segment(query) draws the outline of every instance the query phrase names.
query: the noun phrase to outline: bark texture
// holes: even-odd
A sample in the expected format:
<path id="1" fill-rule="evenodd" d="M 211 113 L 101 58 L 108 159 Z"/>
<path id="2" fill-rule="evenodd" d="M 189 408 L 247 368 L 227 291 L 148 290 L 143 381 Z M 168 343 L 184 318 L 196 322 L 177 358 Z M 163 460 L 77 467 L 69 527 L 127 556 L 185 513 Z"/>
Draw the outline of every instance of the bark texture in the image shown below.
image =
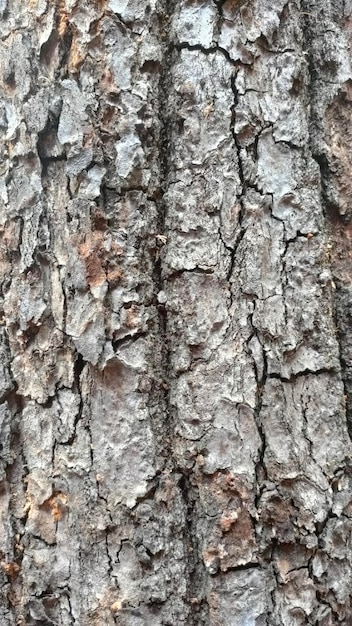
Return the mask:
<path id="1" fill-rule="evenodd" d="M 351 50 L 352 4 L 351 0 L 56 0 L 0 0 L 1 284 L 0 353 L 0 540 L 1 626 L 283 626 L 352 624 L 352 367 Z"/>

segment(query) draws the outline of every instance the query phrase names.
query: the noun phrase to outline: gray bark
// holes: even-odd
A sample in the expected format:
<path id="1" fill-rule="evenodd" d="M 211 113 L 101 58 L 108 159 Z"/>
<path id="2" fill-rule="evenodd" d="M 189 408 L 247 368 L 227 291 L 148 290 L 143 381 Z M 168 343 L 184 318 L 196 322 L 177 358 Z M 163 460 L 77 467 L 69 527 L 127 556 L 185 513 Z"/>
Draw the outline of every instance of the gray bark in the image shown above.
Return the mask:
<path id="1" fill-rule="evenodd" d="M 351 624 L 352 575 L 352 419 L 351 146 L 352 76 L 350 63 L 352 3 L 344 0 L 178 0 L 31 0 L 27 6 L 17 0 L 0 0 L 1 289 L 0 374 L 1 489 L 0 494 L 1 625 L 120 626 L 282 626 Z"/>

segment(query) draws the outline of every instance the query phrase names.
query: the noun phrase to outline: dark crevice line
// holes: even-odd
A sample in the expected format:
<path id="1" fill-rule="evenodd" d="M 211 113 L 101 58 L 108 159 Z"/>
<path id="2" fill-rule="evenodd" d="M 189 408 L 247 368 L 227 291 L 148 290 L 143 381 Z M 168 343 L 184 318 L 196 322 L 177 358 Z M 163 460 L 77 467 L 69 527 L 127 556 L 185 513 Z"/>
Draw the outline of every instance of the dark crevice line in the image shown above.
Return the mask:
<path id="1" fill-rule="evenodd" d="M 331 190 L 333 183 L 333 175 L 326 150 L 326 141 L 324 125 L 324 118 L 325 110 L 323 96 L 325 94 L 324 87 L 331 84 L 328 67 L 322 60 L 325 56 L 320 54 L 324 47 L 322 34 L 327 32 L 326 23 L 329 19 L 329 9 L 334 5 L 330 2 L 320 3 L 315 0 L 302 0 L 302 26 L 304 45 L 307 52 L 307 92 L 310 113 L 309 126 L 309 139 L 311 156 L 317 164 L 320 177 L 320 192 L 322 212 L 325 222 L 326 231 L 328 235 L 343 228 L 348 220 L 342 215 L 338 204 L 333 197 Z M 349 436 L 352 441 L 351 401 L 352 393 L 352 372 L 346 371 L 344 355 L 344 349 L 351 339 L 352 333 L 351 324 L 348 320 L 352 302 L 352 295 L 351 290 L 347 285 L 343 285 L 334 274 L 334 261 L 330 257 L 330 266 L 336 288 L 331 290 L 332 314 L 339 354 L 340 371 L 330 371 L 343 382 L 345 405 L 345 419 Z M 320 606 L 328 607 L 333 623 L 345 623 L 340 614 L 335 610 L 336 606 L 322 584 L 322 578 L 315 575 L 311 557 L 308 568 L 309 576 L 316 588 L 316 597 Z M 328 523 L 335 515 L 330 507 L 324 520 L 316 524 L 315 533 L 318 539 L 318 549 L 326 552 L 326 537 L 324 537 Z M 338 478 L 331 482 L 333 491 L 338 490 Z M 318 20 L 318 7 L 321 13 Z"/>
<path id="2" fill-rule="evenodd" d="M 257 489 L 257 493 L 255 499 L 256 508 L 258 508 L 263 489 L 264 482 L 267 478 L 267 473 L 264 459 L 267 445 L 265 432 L 262 423 L 261 415 L 263 404 L 263 398 L 265 387 L 267 380 L 267 371 L 268 367 L 266 355 L 264 347 L 262 346 L 263 365 L 260 377 L 254 361 L 254 367 L 256 379 L 256 402 L 254 410 L 254 415 L 257 429 L 261 443 L 259 451 L 259 458 L 256 464 L 255 469 Z"/>
<path id="3" fill-rule="evenodd" d="M 217 8 L 218 12 L 221 17 L 223 17 L 223 9 L 224 5 L 229 1 L 227 0 L 213 0 L 213 1 Z M 236 5 L 237 13 L 240 13 L 240 10 L 242 7 L 247 1 L 248 0 L 237 0 Z M 233 5 L 229 8 L 233 9 Z"/>
<path id="4" fill-rule="evenodd" d="M 235 131 L 236 115 L 236 109 L 238 105 L 238 91 L 236 83 L 237 72 L 235 72 L 231 79 L 231 89 L 233 94 L 232 117 L 230 130 L 232 134 L 237 156 L 238 172 L 242 188 L 241 192 L 238 196 L 238 200 L 240 204 L 240 209 L 238 217 L 238 232 L 231 251 L 231 261 L 227 276 L 227 280 L 229 281 L 233 273 L 237 251 L 240 244 L 244 237 L 246 230 L 243 225 L 244 213 L 245 213 L 244 198 L 248 187 L 248 183 L 245 178 L 243 162 L 241 152 L 241 147 Z"/>
<path id="5" fill-rule="evenodd" d="M 191 477 L 183 472 L 179 483 L 186 509 L 185 547 L 187 551 L 189 580 L 188 589 L 188 601 L 192 609 L 190 625 L 195 626 L 208 624 L 209 620 L 209 606 L 204 591 L 206 587 L 206 580 L 207 574 L 203 563 L 199 555 L 199 549 L 198 542 L 193 539 L 197 536 L 196 513 L 197 509 L 196 505 L 199 500 L 199 496 L 198 489 L 192 483 Z"/>
<path id="6" fill-rule="evenodd" d="M 291 383 L 297 380 L 298 378 L 308 376 L 317 376 L 325 374 L 331 375 L 332 374 L 336 374 L 336 370 L 332 368 L 319 368 L 321 369 L 313 370 L 307 369 L 294 373 L 289 377 L 285 377 L 276 372 L 272 372 L 267 375 L 267 379 L 275 379 L 279 380 L 284 383 Z"/>
<path id="7" fill-rule="evenodd" d="M 164 414 L 162 428 L 161 452 L 164 460 L 164 467 L 173 473 L 174 477 L 180 476 L 178 483 L 182 498 L 185 515 L 185 526 L 182 530 L 188 580 L 186 594 L 183 599 L 189 607 L 188 626 L 195 626 L 200 623 L 198 619 L 200 608 L 196 612 L 191 600 L 194 593 L 194 572 L 202 572 L 203 563 L 198 558 L 198 548 L 195 530 L 195 513 L 194 504 L 196 496 L 184 468 L 180 467 L 174 453 L 175 424 L 174 413 L 170 401 L 170 385 L 172 378 L 170 355 L 169 321 L 167 315 L 167 307 L 160 303 L 157 305 L 160 348 L 160 361 L 156 368 L 160 371 L 160 384 L 158 385 L 161 401 L 158 409 Z M 177 0 L 161 0 L 160 7 L 164 49 L 159 82 L 159 100 L 158 104 L 160 129 L 159 145 L 160 185 L 160 197 L 155 200 L 158 214 L 157 222 L 158 234 L 167 237 L 167 204 L 166 193 L 169 187 L 172 166 L 171 157 L 173 149 L 174 112 L 172 69 L 180 51 L 171 43 L 171 31 L 172 19 L 177 6 Z M 167 273 L 164 261 L 164 253 L 162 249 L 157 253 L 154 268 L 154 279 L 156 301 L 159 292 L 164 291 L 170 279 Z M 207 605 L 201 607 L 206 620 L 201 623 L 207 623 L 207 615 L 208 609 Z"/>
<path id="8" fill-rule="evenodd" d="M 66 441 L 62 442 L 61 441 L 62 445 L 72 445 L 76 438 L 77 426 L 82 417 L 83 411 L 83 400 L 81 388 L 81 375 L 86 363 L 80 353 L 77 353 L 76 358 L 74 365 L 74 383 L 73 388 L 75 392 L 79 397 L 79 405 L 77 413 L 74 420 L 73 426 L 73 430 L 72 434 Z"/>
<path id="9" fill-rule="evenodd" d="M 253 331 L 251 337 L 256 336 L 262 348 L 263 369 L 259 374 L 255 361 L 253 363 L 256 380 L 256 402 L 254 410 L 254 416 L 257 429 L 261 442 L 259 452 L 259 457 L 255 467 L 257 491 L 255 499 L 255 504 L 257 508 L 264 488 L 264 482 L 267 476 L 264 459 L 266 448 L 266 437 L 264 429 L 261 422 L 261 415 L 264 391 L 267 380 L 267 372 L 268 368 L 266 354 L 256 328 L 253 323 L 253 313 L 250 317 Z M 247 180 L 241 152 L 241 146 L 235 130 L 236 118 L 236 111 L 239 101 L 239 95 L 236 83 L 237 72 L 235 72 L 231 81 L 231 87 L 234 97 L 232 111 L 232 117 L 231 130 L 237 155 L 238 169 L 242 189 L 238 198 L 240 205 L 240 210 L 238 218 L 239 230 L 232 251 L 231 266 L 228 275 L 228 281 L 232 275 L 233 270 L 236 260 L 238 248 L 246 233 L 246 229 L 243 224 L 245 213 L 245 200 L 248 190 L 254 189 L 262 196 L 262 192 L 256 188 L 250 180 Z M 256 149 L 254 157 L 258 158 Z M 254 523 L 254 530 L 256 533 L 256 527 Z"/>
<path id="10" fill-rule="evenodd" d="M 170 88 L 172 88 L 172 80 L 171 75 L 175 52 L 170 51 L 170 31 L 172 18 L 176 5 L 175 1 L 161 0 L 160 10 L 162 29 L 164 34 L 163 51 L 158 90 L 158 112 L 160 128 L 159 135 L 159 155 L 160 179 L 159 183 L 160 189 L 159 197 L 156 199 L 158 236 L 166 237 L 166 229 L 167 203 L 165 199 L 170 177 L 170 157 L 172 149 L 172 108 Z M 168 329 L 167 312 L 165 306 L 157 305 L 158 315 L 158 326 L 160 341 L 160 370 L 163 375 L 163 380 L 165 384 L 161 390 L 162 398 L 161 406 L 165 415 L 164 426 L 167 430 L 166 444 L 168 449 L 163 450 L 166 464 L 172 457 L 172 447 L 173 427 L 171 423 L 169 390 L 170 368 L 170 349 L 168 335 Z M 156 254 L 153 279 L 155 288 L 155 299 L 157 303 L 158 293 L 164 290 L 165 285 L 163 261 L 163 252 L 160 248 Z"/>
<path id="11" fill-rule="evenodd" d="M 215 5 L 217 9 L 219 17 L 222 18 L 223 16 L 223 5 L 225 0 L 213 0 L 213 2 Z"/>
<path id="12" fill-rule="evenodd" d="M 128 346 L 139 339 L 144 338 L 148 336 L 148 333 L 144 331 L 140 331 L 133 334 L 129 334 L 119 338 L 114 339 L 113 338 L 111 342 L 114 352 L 116 352 L 121 348 L 126 345 Z"/>
<path id="13" fill-rule="evenodd" d="M 215 272 L 215 268 L 213 269 L 209 267 L 208 268 L 198 267 L 200 266 L 196 266 L 192 268 L 184 268 L 172 271 L 173 272 L 167 275 L 167 280 L 170 281 L 180 277 L 184 274 L 192 274 L 213 275 Z"/>
<path id="14" fill-rule="evenodd" d="M 259 563 L 255 561 L 251 562 L 249 562 L 243 565 L 233 566 L 228 568 L 226 571 L 231 572 L 240 572 L 250 570 L 258 569 L 262 569 L 262 565 Z"/>
<path id="15" fill-rule="evenodd" d="M 261 507 L 261 498 L 266 487 L 267 473 L 265 462 L 265 457 L 267 446 L 266 435 L 262 420 L 263 399 L 268 376 L 268 366 L 265 348 L 262 342 L 258 331 L 253 322 L 253 313 L 250 313 L 249 319 L 252 330 L 251 335 L 247 342 L 247 346 L 251 338 L 256 337 L 261 347 L 262 357 L 262 368 L 258 367 L 253 356 L 252 360 L 256 382 L 256 394 L 254 412 L 254 418 L 260 442 L 258 448 L 258 456 L 255 463 L 255 482 L 254 505 L 258 511 Z M 246 207 L 246 198 L 252 190 L 262 196 L 263 192 L 246 174 L 243 159 L 240 139 L 236 133 L 236 110 L 239 104 L 239 94 L 236 82 L 237 76 L 237 69 L 235 69 L 231 80 L 231 88 L 233 95 L 231 130 L 236 153 L 238 170 L 241 186 L 240 192 L 237 196 L 240 207 L 238 218 L 238 232 L 232 248 L 231 263 L 227 278 L 231 281 L 236 262 L 238 263 L 238 251 L 246 233 L 245 221 Z M 258 517 L 250 515 L 254 534 L 260 544 L 260 526 L 258 526 Z M 245 569 L 261 568 L 260 563 L 255 562 L 231 569 L 238 571 Z M 255 137 L 253 159 L 258 161 L 258 141 L 263 128 Z M 255 308 L 256 296 L 252 296 L 250 300 Z"/>
<path id="16" fill-rule="evenodd" d="M 314 48 L 314 44 L 319 36 L 317 20 L 312 16 L 316 5 L 316 0 L 304 0 L 302 4 L 303 8 L 302 15 L 302 26 L 305 48 L 307 52 L 307 90 L 310 103 L 310 120 L 309 137 L 311 154 L 318 166 L 320 174 L 321 200 L 323 213 L 327 227 L 333 229 L 339 225 L 345 225 L 349 220 L 348 216 L 342 215 L 338 206 L 332 202 L 329 187 L 332 175 L 328 158 L 324 150 L 325 141 L 323 123 L 318 107 L 319 101 L 319 87 L 322 88 L 324 73 L 324 67 L 320 65 Z M 352 328 L 343 321 L 349 318 L 349 313 L 352 303 L 352 294 L 350 289 L 342 284 L 334 274 L 332 263 L 331 268 L 336 288 L 331 294 L 332 301 L 333 319 L 338 347 L 342 381 L 344 390 L 346 423 L 350 439 L 352 440 L 352 372 L 346 367 L 343 355 L 344 348 L 352 334 Z"/>
<path id="17" fill-rule="evenodd" d="M 171 49 L 173 48 L 179 51 L 184 50 L 195 51 L 199 51 L 206 55 L 216 54 L 218 52 L 222 54 L 231 65 L 236 66 L 237 64 L 235 60 L 231 57 L 228 51 L 220 46 L 216 45 L 208 47 L 205 47 L 200 44 L 190 44 L 187 42 L 180 42 L 171 45 Z"/>
<path id="18" fill-rule="evenodd" d="M 351 326 L 352 320 L 350 316 L 350 312 L 352 304 L 352 295 L 351 290 L 334 277 L 334 281 L 336 286 L 336 290 L 333 297 L 334 303 L 333 311 L 335 330 L 339 348 L 339 358 L 342 374 L 342 378 L 344 393 L 345 408 L 347 429 L 352 442 L 352 365 L 348 366 L 343 354 L 345 345 L 349 343 L 349 338 L 352 333 Z"/>

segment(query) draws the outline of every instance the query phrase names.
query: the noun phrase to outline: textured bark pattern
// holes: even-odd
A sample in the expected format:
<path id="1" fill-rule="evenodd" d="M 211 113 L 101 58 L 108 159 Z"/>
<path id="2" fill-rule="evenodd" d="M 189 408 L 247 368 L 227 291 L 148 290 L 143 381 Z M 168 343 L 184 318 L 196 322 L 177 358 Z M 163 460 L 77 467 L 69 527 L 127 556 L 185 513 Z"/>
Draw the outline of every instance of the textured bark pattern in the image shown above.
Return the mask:
<path id="1" fill-rule="evenodd" d="M 56 0 L 31 0 L 27 6 L 17 0 L 0 0 L 1 281 L 0 374 L 1 482 L 0 499 L 1 625 L 120 626 L 280 626 L 352 624 L 352 527 L 352 413 L 351 150 L 352 74 L 350 66 L 352 3 L 348 0 L 218 0 Z"/>

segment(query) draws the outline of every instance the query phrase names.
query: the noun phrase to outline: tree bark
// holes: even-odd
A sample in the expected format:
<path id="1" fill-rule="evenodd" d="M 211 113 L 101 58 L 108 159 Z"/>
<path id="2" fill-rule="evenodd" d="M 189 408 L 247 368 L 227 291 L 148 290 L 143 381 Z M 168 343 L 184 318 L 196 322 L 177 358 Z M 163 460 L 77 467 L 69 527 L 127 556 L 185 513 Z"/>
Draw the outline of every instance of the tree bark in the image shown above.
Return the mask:
<path id="1" fill-rule="evenodd" d="M 111 626 L 282 626 L 351 624 L 352 554 L 352 337 L 351 122 L 352 103 L 351 42 L 352 4 L 349 0 L 86 0 L 31 0 L 27 6 L 17 0 L 0 0 L 1 283 L 0 376 L 1 488 L 0 492 L 1 622 L 2 626 Z"/>

